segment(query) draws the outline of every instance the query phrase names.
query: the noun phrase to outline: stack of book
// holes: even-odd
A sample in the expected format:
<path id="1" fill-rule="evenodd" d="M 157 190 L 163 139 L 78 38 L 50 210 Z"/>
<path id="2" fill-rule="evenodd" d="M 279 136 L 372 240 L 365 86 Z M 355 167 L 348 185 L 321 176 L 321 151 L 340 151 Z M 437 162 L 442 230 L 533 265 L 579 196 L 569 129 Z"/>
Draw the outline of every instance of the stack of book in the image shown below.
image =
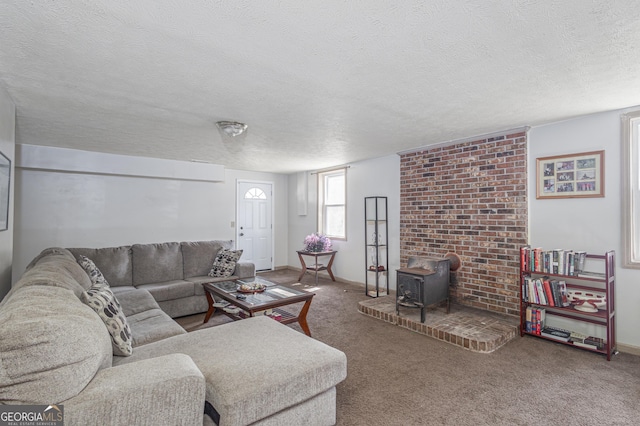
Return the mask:
<path id="1" fill-rule="evenodd" d="M 601 338 L 592 336 L 588 336 L 581 333 L 551 326 L 545 325 L 545 314 L 544 309 L 531 308 L 531 313 L 527 307 L 526 331 L 532 334 L 541 336 L 558 341 L 570 343 L 577 346 L 594 350 L 603 350 L 605 346 L 605 340 Z"/>
<path id="2" fill-rule="evenodd" d="M 528 306 L 526 309 L 525 331 L 529 333 L 537 335 L 541 335 L 542 331 L 545 327 L 546 312 L 544 308 L 540 308 L 531 306 Z"/>
<path id="3" fill-rule="evenodd" d="M 525 271 L 547 273 L 552 274 L 573 276 L 583 272 L 586 259 L 586 251 L 578 251 L 562 249 L 544 250 L 541 248 L 533 248 L 527 246 L 520 248 L 521 262 Z"/>
<path id="4" fill-rule="evenodd" d="M 571 332 L 567 330 L 555 327 L 546 326 L 542 331 L 541 336 L 560 341 L 568 342 L 571 336 Z"/>
<path id="5" fill-rule="evenodd" d="M 585 348 L 596 350 L 602 350 L 605 345 L 604 339 L 597 337 L 589 336 L 576 332 L 571 332 L 569 340 L 573 345 Z"/>
<path id="6" fill-rule="evenodd" d="M 525 277 L 522 286 L 522 297 L 525 302 L 551 306 L 552 307 L 568 307 L 570 304 L 568 297 L 566 282 L 562 280 L 553 280 L 546 276 L 541 278 Z"/>

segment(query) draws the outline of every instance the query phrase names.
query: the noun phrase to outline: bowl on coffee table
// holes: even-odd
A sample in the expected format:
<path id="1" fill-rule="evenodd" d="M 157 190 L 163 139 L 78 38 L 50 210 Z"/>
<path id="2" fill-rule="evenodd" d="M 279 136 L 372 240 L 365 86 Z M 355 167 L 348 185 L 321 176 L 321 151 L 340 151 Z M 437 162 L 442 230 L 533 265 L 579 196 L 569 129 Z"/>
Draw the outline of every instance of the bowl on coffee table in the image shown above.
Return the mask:
<path id="1" fill-rule="evenodd" d="M 242 293 L 252 293 L 263 292 L 268 287 L 264 284 L 260 283 L 244 283 L 237 286 L 237 292 Z"/>

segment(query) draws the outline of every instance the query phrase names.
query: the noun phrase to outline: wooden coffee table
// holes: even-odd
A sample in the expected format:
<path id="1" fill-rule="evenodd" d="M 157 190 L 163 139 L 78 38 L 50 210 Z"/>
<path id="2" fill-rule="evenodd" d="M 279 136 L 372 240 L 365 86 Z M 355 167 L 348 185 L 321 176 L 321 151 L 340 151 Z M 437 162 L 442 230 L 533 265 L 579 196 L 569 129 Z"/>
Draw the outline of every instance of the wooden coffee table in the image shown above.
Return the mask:
<path id="1" fill-rule="evenodd" d="M 254 293 L 241 293 L 237 291 L 237 286 L 243 283 L 243 280 L 208 283 L 203 284 L 209 307 L 203 323 L 207 323 L 217 308 L 213 305 L 218 301 L 223 300 L 240 309 L 252 317 L 270 310 L 274 317 L 280 315 L 278 321 L 284 324 L 298 322 L 306 335 L 311 336 L 309 327 L 306 318 L 314 293 L 301 291 L 278 285 L 257 277 L 255 281 L 267 284 L 266 290 Z M 242 312 L 237 314 L 227 312 L 222 308 L 218 308 L 227 316 L 235 320 L 243 319 Z M 304 302 L 304 305 L 296 311 L 291 309 L 282 309 L 282 307 Z M 238 295 L 245 296 L 245 299 L 238 299 Z"/>

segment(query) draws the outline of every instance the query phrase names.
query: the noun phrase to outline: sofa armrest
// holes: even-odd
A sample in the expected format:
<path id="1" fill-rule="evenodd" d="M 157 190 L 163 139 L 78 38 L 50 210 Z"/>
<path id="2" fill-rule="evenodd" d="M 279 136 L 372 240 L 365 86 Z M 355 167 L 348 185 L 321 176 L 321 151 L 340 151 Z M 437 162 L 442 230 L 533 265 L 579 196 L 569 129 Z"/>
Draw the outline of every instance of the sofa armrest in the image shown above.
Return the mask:
<path id="1" fill-rule="evenodd" d="M 236 268 L 233 274 L 240 279 L 245 278 L 251 278 L 255 276 L 255 267 L 254 263 L 250 262 L 236 262 Z"/>
<path id="2" fill-rule="evenodd" d="M 203 418 L 205 395 L 205 379 L 191 358 L 184 354 L 177 353 L 133 362 L 101 370 L 80 394 L 63 402 L 66 424 L 71 425 L 94 425 L 171 424 L 203 424 Z"/>

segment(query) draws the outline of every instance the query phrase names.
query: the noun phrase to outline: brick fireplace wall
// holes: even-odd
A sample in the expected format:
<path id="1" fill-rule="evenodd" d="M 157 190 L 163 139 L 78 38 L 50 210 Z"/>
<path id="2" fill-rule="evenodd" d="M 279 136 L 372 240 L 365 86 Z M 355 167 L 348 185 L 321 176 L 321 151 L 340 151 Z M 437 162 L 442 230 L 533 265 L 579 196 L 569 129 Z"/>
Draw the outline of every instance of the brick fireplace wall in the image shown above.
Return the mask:
<path id="1" fill-rule="evenodd" d="M 462 266 L 452 279 L 450 294 L 454 302 L 490 311 L 511 315 L 519 315 L 519 248 L 527 242 L 527 197 L 526 133 L 522 132 L 401 154 L 400 239 L 400 263 L 405 266 L 409 256 L 442 256 L 449 252 L 456 252 L 461 258 Z"/>

